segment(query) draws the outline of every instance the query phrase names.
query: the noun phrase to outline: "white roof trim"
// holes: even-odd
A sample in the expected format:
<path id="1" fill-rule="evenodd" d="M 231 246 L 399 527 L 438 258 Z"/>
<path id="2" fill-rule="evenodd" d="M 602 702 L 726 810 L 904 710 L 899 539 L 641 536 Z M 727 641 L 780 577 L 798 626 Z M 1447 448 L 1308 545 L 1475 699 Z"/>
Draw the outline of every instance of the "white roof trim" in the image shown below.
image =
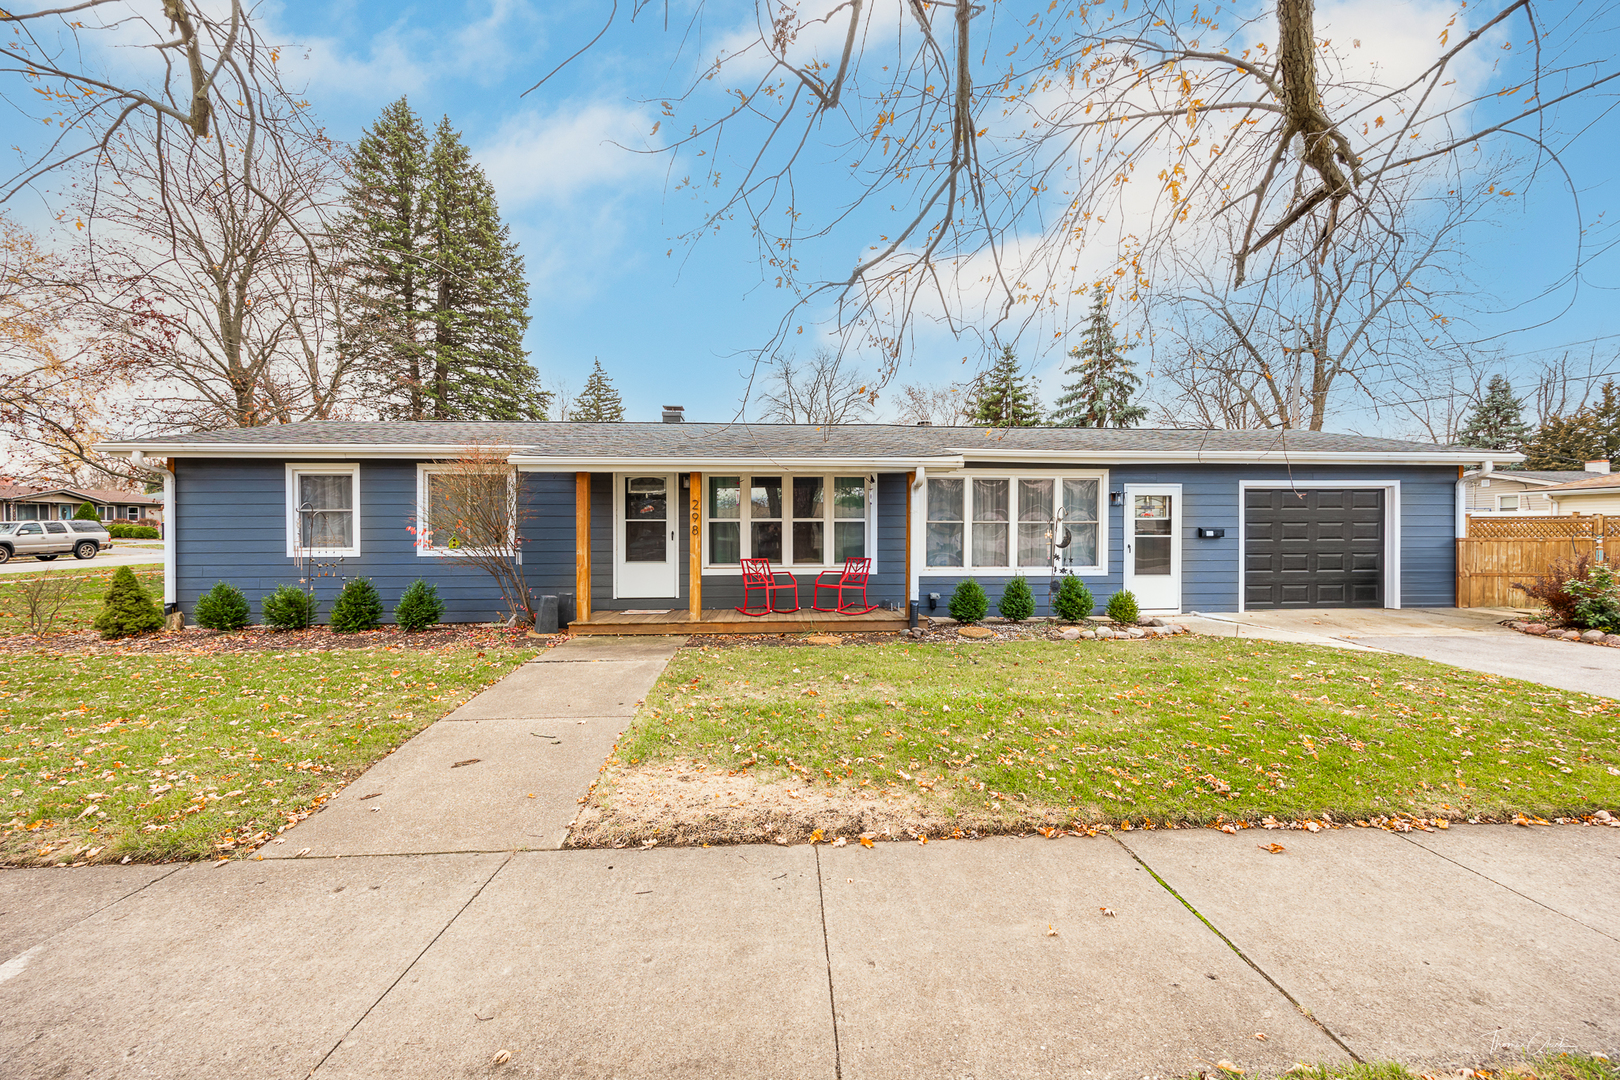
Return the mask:
<path id="1" fill-rule="evenodd" d="M 579 456 L 512 454 L 508 460 L 522 471 L 603 471 L 652 470 L 710 472 L 758 470 L 762 468 L 812 472 L 843 469 L 896 471 L 919 468 L 961 468 L 963 464 L 961 457 L 937 456 L 916 458 L 775 456 L 763 454 L 745 457 L 637 457 L 627 454 Z"/>
<path id="2" fill-rule="evenodd" d="M 1224 463 L 1329 464 L 1345 465 L 1366 464 L 1462 465 L 1487 460 L 1506 462 L 1525 460 L 1522 454 L 1503 452 L 1485 454 L 1475 451 L 1428 450 L 1414 451 L 1297 451 L 1285 449 L 1257 450 L 1206 450 L 1197 452 L 1036 450 L 1009 448 L 953 448 L 965 458 L 979 460 L 1001 459 L 1052 462 L 1070 461 L 1103 464 L 1220 464 Z"/>

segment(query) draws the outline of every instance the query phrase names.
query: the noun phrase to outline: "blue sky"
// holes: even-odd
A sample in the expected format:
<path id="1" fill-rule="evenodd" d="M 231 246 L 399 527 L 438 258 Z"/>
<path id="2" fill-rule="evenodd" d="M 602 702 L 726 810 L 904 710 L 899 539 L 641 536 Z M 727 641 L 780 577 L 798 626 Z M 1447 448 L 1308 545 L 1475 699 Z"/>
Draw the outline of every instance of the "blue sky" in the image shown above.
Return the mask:
<path id="1" fill-rule="evenodd" d="M 616 25 L 600 42 L 527 98 L 522 92 L 600 31 L 610 4 L 593 0 L 452 0 L 412 3 L 377 0 L 284 1 L 259 8 L 272 39 L 287 42 L 289 70 L 335 138 L 352 142 L 385 104 L 404 94 L 430 124 L 447 113 L 486 168 L 527 263 L 533 317 L 526 343 L 544 382 L 576 392 L 598 357 L 623 395 L 631 419 L 656 420 L 661 404 L 684 404 L 690 419 L 727 420 L 736 413 L 751 350 L 770 338 L 788 302 L 763 273 L 745 223 L 734 221 L 690 248 L 675 238 L 702 220 L 703 201 L 678 186 L 665 158 L 628 152 L 614 144 L 643 145 L 659 115 L 658 100 L 691 76 L 696 43 L 709 53 L 726 35 L 752 25 L 754 5 L 746 0 L 709 3 L 690 34 L 693 0 L 670 0 L 667 32 L 663 4 L 648 5 L 634 25 L 627 17 L 636 0 L 620 0 Z M 1578 188 L 1581 222 L 1562 177 L 1552 170 L 1468 234 L 1472 334 L 1487 349 L 1523 357 L 1564 345 L 1612 358 L 1620 339 L 1612 314 L 1620 281 L 1620 254 L 1611 251 L 1568 279 L 1576 239 L 1584 234 L 1590 247 L 1617 239 L 1606 225 L 1614 198 L 1612 96 L 1566 110 L 1560 121 L 1565 132 L 1586 128 L 1582 142 L 1553 133 Z M 1424 20 L 1443 26 L 1447 4 L 1322 0 L 1318 20 L 1373 34 L 1394 10 L 1418 27 L 1393 47 L 1431 53 L 1433 37 Z M 958 380 L 984 357 L 980 344 L 930 329 L 908 350 L 896 383 Z M 883 222 L 870 214 L 813 255 L 846 268 Z M 1062 347 L 1033 334 L 1017 344 L 1052 399 Z M 1589 28 L 1583 48 L 1604 59 L 1620 53 L 1612 27 Z M 822 197 L 836 200 L 837 169 L 813 174 L 830 185 Z M 800 339 L 805 354 L 820 340 L 813 324 Z"/>

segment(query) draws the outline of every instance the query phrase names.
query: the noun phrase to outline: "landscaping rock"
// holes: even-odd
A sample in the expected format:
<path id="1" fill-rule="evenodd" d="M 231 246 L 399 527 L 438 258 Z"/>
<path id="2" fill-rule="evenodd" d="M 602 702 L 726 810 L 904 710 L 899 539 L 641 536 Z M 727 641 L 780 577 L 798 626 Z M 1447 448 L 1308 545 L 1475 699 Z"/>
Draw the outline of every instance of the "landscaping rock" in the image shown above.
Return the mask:
<path id="1" fill-rule="evenodd" d="M 1066 640 L 1077 640 L 1081 637 L 1082 631 L 1077 627 L 1069 627 L 1063 629 L 1060 633 L 1061 637 Z"/>
<path id="2" fill-rule="evenodd" d="M 1089 629 L 1080 631 L 1078 637 L 1083 640 L 1095 640 L 1099 635 L 1097 631 Z"/>
<path id="3" fill-rule="evenodd" d="M 1533 635 L 1545 635 L 1549 629 L 1547 625 L 1543 623 L 1530 623 L 1523 627 L 1524 632 Z"/>
<path id="4" fill-rule="evenodd" d="M 1175 635 L 1185 634 L 1189 632 L 1185 626 L 1177 623 L 1172 623 L 1167 626 L 1168 632 Z"/>
<path id="5" fill-rule="evenodd" d="M 1601 630 L 1592 629 L 1584 632 L 1579 635 L 1580 640 L 1591 643 L 1602 641 L 1607 635 Z"/>
<path id="6" fill-rule="evenodd" d="M 994 631 L 987 628 L 975 626 L 965 626 L 958 629 L 959 636 L 974 639 L 982 639 L 994 636 Z"/>
<path id="7" fill-rule="evenodd" d="M 1563 632 L 1559 635 L 1563 640 L 1578 641 L 1581 637 L 1581 632 L 1576 630 L 1568 630 Z"/>
<path id="8" fill-rule="evenodd" d="M 1115 636 L 1115 632 L 1108 627 L 1099 627 L 1094 633 L 1095 638 L 1099 640 L 1109 640 Z"/>
<path id="9" fill-rule="evenodd" d="M 1601 643 L 1610 646 L 1620 646 L 1620 634 L 1606 634 Z"/>
<path id="10" fill-rule="evenodd" d="M 1139 627 L 1131 627 L 1127 632 L 1128 636 L 1133 639 L 1139 639 L 1146 636 L 1146 631 Z"/>

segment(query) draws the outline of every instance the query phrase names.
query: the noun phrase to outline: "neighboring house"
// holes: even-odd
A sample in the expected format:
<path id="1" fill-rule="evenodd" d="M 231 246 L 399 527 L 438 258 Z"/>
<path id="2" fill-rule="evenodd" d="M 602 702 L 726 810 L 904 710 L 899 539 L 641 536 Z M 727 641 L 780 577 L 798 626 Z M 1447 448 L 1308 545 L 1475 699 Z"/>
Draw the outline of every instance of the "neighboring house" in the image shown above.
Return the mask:
<path id="1" fill-rule="evenodd" d="M 1461 474 L 1466 467 L 1522 460 L 1515 454 L 1310 431 L 1235 431 L 854 425 L 839 427 L 678 423 L 369 423 L 329 420 L 113 443 L 101 449 L 141 460 L 164 459 L 170 536 L 166 599 L 189 614 L 200 594 L 222 579 L 243 588 L 255 606 L 277 585 L 309 579 L 327 610 L 343 578 L 370 577 L 389 608 L 413 578 L 436 583 L 451 621 L 487 621 L 501 612 L 490 578 L 449 549 L 432 546 L 431 498 L 437 470 L 468 446 L 500 446 L 516 473 L 516 544 L 532 592 L 559 595 L 565 621 L 600 613 L 728 609 L 742 601 L 739 559 L 760 556 L 795 574 L 807 609 L 815 576 L 854 555 L 873 558 L 870 600 L 903 612 L 909 599 L 941 614 L 956 584 L 971 574 L 995 601 L 1014 573 L 1030 576 L 1041 614 L 1048 613 L 1052 537 L 1068 539 L 1056 559 L 1089 586 L 1101 609 L 1115 591 L 1128 587 L 1148 612 L 1326 606 L 1451 606 L 1455 597 L 1455 544 Z"/>
<path id="2" fill-rule="evenodd" d="M 1554 507 L 1554 514 L 1620 514 L 1620 475 L 1599 474 L 1548 488 L 1544 491 Z"/>
<path id="3" fill-rule="evenodd" d="M 130 492 L 92 488 L 51 488 L 45 489 L 0 485 L 0 521 L 35 520 L 64 520 L 72 518 L 82 504 L 88 502 L 94 504 L 101 520 L 132 522 L 143 519 L 161 521 L 163 505 L 161 498 Z"/>
<path id="4" fill-rule="evenodd" d="M 1583 471 L 1494 470 L 1488 473 L 1473 469 L 1464 474 L 1465 512 L 1472 515 L 1496 515 L 1500 514 L 1544 516 L 1556 513 L 1546 492 L 1552 487 L 1609 473 L 1609 461 L 1587 462 Z"/>

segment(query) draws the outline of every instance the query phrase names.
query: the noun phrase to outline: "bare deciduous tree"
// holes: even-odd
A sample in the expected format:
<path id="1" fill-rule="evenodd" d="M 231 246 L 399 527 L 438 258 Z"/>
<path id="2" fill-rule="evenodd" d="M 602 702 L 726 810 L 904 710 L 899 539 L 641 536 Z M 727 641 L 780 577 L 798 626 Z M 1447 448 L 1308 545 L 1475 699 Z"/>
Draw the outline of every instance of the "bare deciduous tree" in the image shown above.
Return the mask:
<path id="1" fill-rule="evenodd" d="M 535 615 L 520 559 L 522 538 L 518 536 L 517 474 L 507 461 L 511 448 L 487 445 L 464 446 L 461 455 L 427 472 L 426 479 L 427 506 L 410 527 L 420 546 L 452 552 L 490 575 L 499 590 L 514 623 L 533 624 Z"/>
<path id="2" fill-rule="evenodd" d="M 901 385 L 896 396 L 896 421 L 903 424 L 929 424 L 939 426 L 957 426 L 967 422 L 969 397 L 965 384 L 934 385 L 922 383 Z"/>
<path id="3" fill-rule="evenodd" d="M 765 392 L 760 397 L 761 419 L 770 422 L 788 424 L 809 424 L 829 426 L 862 422 L 870 419 L 876 395 L 856 372 L 846 369 L 843 356 L 825 347 L 816 349 L 810 363 L 800 366 L 792 355 L 778 357 L 768 369 Z"/>

